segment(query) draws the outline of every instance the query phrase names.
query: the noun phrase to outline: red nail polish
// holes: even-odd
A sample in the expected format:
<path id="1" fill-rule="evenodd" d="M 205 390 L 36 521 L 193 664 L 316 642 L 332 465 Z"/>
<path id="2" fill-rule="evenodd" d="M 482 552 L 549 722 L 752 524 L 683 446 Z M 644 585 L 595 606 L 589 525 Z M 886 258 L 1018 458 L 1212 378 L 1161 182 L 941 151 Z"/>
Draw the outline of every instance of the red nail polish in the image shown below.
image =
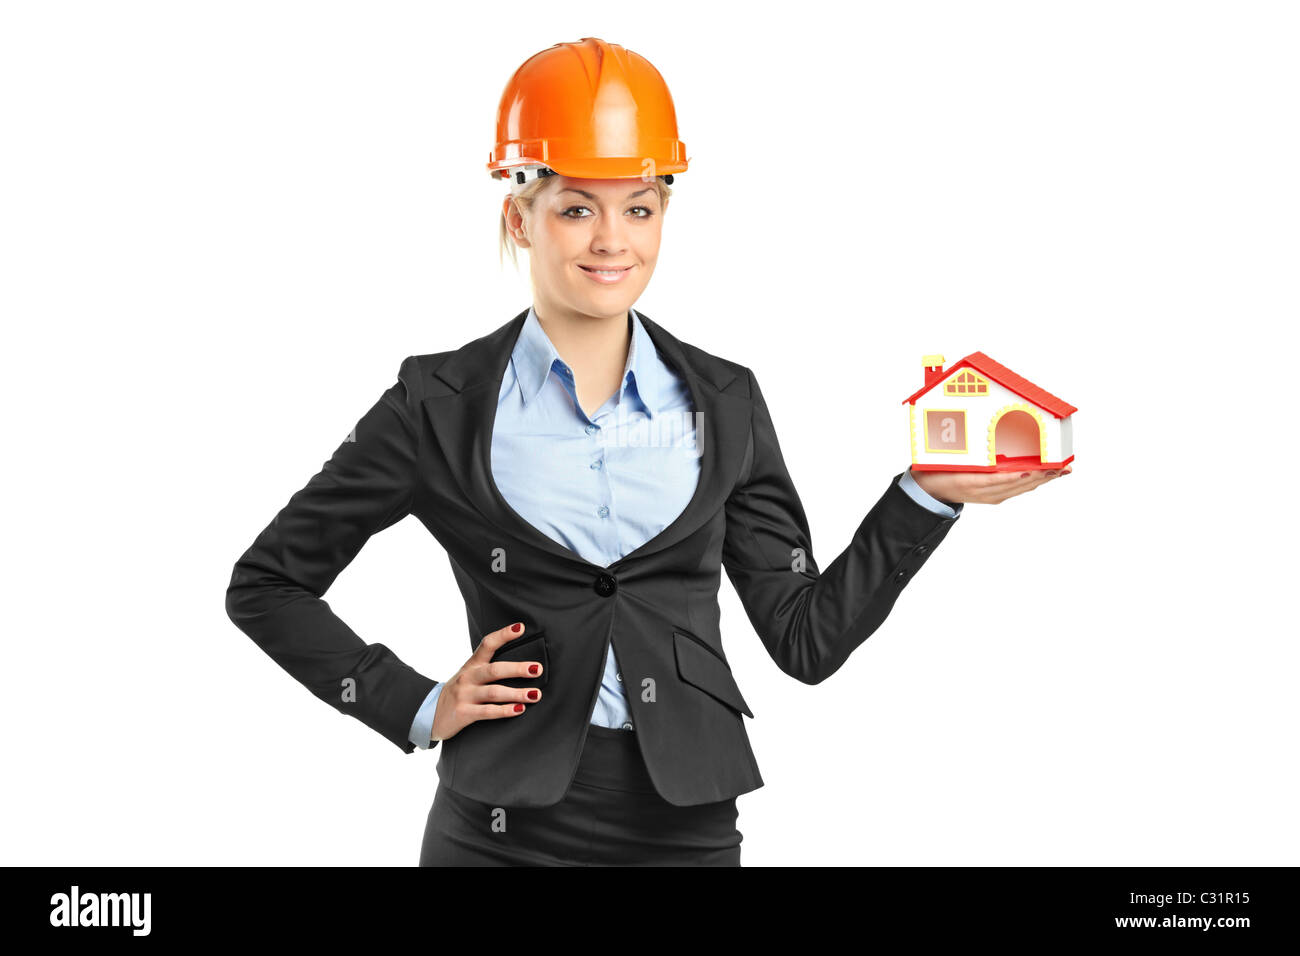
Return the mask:
<path id="1" fill-rule="evenodd" d="M 517 633 L 521 631 L 522 627 L 522 623 L 514 623 L 511 628 L 512 632 Z"/>
<path id="2" fill-rule="evenodd" d="M 529 667 L 529 673 L 532 675 L 537 675 L 539 672 L 539 666 L 535 664 Z"/>
<path id="3" fill-rule="evenodd" d="M 526 696 L 531 700 L 537 700 L 539 692 L 536 690 L 530 690 Z"/>
<path id="4" fill-rule="evenodd" d="M 514 708 L 514 712 L 520 712 L 524 710 L 524 704 L 516 704 Z"/>

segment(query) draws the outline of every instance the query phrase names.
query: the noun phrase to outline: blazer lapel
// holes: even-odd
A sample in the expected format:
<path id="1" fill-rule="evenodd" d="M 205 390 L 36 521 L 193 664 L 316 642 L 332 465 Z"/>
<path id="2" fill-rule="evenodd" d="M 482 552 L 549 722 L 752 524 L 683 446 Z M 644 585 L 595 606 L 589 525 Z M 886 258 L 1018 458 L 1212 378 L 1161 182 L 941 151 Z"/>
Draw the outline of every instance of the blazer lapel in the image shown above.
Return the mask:
<path id="1" fill-rule="evenodd" d="M 527 308 L 502 326 L 453 352 L 425 378 L 424 406 L 434 435 L 464 496 L 490 523 L 517 538 L 589 569 L 598 567 L 526 521 L 502 496 L 491 474 L 491 439 L 500 389 L 515 344 L 528 313 Z M 736 373 L 695 349 L 693 362 L 682 343 L 638 310 L 649 336 L 665 359 L 682 375 L 690 391 L 697 414 L 697 446 L 702 453 L 699 483 L 685 510 L 662 531 L 609 566 L 610 570 L 632 559 L 653 553 L 683 540 L 721 507 L 734 484 L 748 445 L 751 408 L 750 398 L 723 392 Z"/>

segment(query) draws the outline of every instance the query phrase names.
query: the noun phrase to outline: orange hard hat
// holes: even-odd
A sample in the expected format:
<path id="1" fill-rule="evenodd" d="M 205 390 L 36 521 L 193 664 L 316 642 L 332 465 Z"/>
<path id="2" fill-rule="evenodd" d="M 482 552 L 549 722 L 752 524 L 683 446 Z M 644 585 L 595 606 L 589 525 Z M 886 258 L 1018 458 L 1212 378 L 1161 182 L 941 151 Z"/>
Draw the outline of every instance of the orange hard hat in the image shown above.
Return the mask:
<path id="1" fill-rule="evenodd" d="M 561 42 L 530 57 L 519 67 L 506 85 L 499 105 L 496 124 L 496 145 L 490 155 L 487 169 L 492 177 L 522 183 L 534 175 L 558 174 L 579 178 L 645 178 L 661 176 L 671 184 L 672 174 L 687 170 L 685 146 L 678 138 L 675 109 L 668 87 L 655 66 L 638 54 L 596 38 L 586 37 L 577 42 Z"/>

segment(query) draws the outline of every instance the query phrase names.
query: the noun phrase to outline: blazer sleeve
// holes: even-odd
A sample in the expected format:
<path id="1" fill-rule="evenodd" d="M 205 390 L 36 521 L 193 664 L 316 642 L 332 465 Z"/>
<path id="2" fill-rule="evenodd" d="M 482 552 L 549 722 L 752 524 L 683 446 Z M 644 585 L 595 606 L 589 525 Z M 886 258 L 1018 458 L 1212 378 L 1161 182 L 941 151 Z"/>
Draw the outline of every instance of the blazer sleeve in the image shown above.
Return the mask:
<path id="1" fill-rule="evenodd" d="M 897 474 L 860 524 L 845 550 L 822 572 L 815 563 L 805 511 L 785 464 L 768 408 L 753 372 L 748 370 L 752 405 L 750 466 L 725 504 L 726 529 L 721 560 L 753 626 L 780 670 L 808 684 L 820 683 L 841 667 L 851 653 L 883 623 L 903 589 L 950 530 L 960 513 L 950 517 L 931 511 L 909 496 L 898 484 L 903 473 Z"/>
<path id="2" fill-rule="evenodd" d="M 409 356 L 402 364 L 396 384 L 386 390 L 307 485 L 295 493 L 235 564 L 224 602 L 230 619 L 279 665 L 320 699 L 374 729 L 408 754 L 416 748 L 408 737 L 415 715 L 437 682 L 413 670 L 382 643 L 366 643 L 333 612 L 322 596 L 371 536 L 393 525 L 412 510 L 420 437 L 418 360 Z"/>

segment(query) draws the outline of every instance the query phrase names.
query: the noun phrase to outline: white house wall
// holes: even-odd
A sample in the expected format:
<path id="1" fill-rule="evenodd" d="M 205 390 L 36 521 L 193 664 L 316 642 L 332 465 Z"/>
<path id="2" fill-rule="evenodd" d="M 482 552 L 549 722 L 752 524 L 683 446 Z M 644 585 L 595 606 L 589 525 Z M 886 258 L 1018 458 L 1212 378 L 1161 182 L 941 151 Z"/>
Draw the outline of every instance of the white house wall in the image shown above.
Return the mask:
<path id="1" fill-rule="evenodd" d="M 1046 410 L 988 378 L 988 395 L 947 395 L 944 390 L 946 381 L 955 373 L 949 373 L 912 404 L 904 406 L 908 414 L 912 443 L 913 462 L 948 466 L 959 465 L 988 466 L 988 427 L 994 416 L 1008 406 L 1024 406 L 1041 421 L 1046 441 L 1046 461 L 1060 461 L 1071 453 L 1062 449 L 1068 445 L 1068 418 L 1064 437 L 1062 433 L 1062 421 Z M 947 452 L 927 452 L 924 430 L 927 410 L 965 410 L 967 450 L 963 453 Z"/>

